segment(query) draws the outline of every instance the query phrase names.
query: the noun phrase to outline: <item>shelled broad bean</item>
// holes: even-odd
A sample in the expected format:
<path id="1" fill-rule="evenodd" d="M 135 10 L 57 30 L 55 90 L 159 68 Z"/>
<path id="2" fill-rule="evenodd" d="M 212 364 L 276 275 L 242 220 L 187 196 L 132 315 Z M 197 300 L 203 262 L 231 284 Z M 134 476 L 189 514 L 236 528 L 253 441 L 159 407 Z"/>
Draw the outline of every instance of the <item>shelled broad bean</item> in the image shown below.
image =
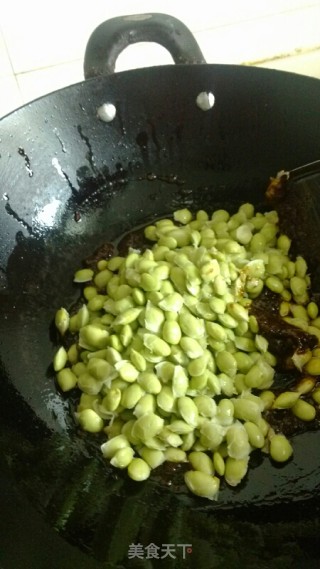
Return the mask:
<path id="1" fill-rule="evenodd" d="M 277 212 L 256 213 L 252 204 L 244 203 L 233 216 L 221 209 L 210 214 L 201 210 L 194 215 L 187 209 L 177 210 L 170 219 L 161 219 L 145 228 L 145 236 L 150 245 L 145 251 L 129 249 L 128 255 L 99 260 L 96 270 L 79 268 L 73 280 L 83 285 L 83 304 L 76 314 L 70 315 L 66 308 L 60 308 L 55 315 L 55 323 L 63 342 L 52 360 L 58 384 L 63 393 L 77 387 L 82 391 L 75 416 L 80 427 L 91 433 L 104 433 L 108 438 L 101 446 L 102 455 L 115 467 L 127 470 L 129 476 L 136 481 L 146 480 L 153 469 L 165 462 L 187 462 L 189 466 L 185 476 L 185 484 L 195 494 L 212 500 L 217 498 L 221 477 L 231 486 L 237 486 L 247 473 L 251 451 L 258 449 L 269 453 L 274 461 L 287 461 L 292 453 L 291 444 L 283 434 L 274 432 L 263 416 L 265 409 L 291 409 L 296 417 L 310 422 L 315 416 L 314 407 L 299 398 L 312 389 L 314 404 L 320 404 L 315 378 L 320 372 L 320 349 L 294 358 L 297 366 L 310 376 L 297 389 L 275 397 L 270 389 L 273 384 L 276 359 L 268 350 L 268 342 L 259 332 L 257 320 L 249 313 L 252 302 L 266 287 L 281 296 L 280 315 L 289 322 L 320 337 L 320 322 L 317 305 L 309 300 L 310 279 L 304 259 L 289 257 L 290 239 L 279 232 Z M 63 339 L 72 337 L 74 343 L 66 349 Z"/>

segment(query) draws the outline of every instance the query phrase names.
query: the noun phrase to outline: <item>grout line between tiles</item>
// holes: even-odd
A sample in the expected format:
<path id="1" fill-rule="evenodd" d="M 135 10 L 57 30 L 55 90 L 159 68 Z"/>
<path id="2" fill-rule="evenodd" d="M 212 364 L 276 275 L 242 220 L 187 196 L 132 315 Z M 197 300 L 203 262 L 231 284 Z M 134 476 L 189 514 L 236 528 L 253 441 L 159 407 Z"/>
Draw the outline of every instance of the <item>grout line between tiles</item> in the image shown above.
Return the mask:
<path id="1" fill-rule="evenodd" d="M 49 70 L 53 70 L 60 67 L 67 65 L 74 64 L 82 62 L 83 64 L 83 59 L 77 58 L 79 59 L 74 59 L 61 62 L 47 65 L 39 67 L 29 69 L 17 72 L 13 72 L 15 76 L 21 76 L 35 72 L 39 72 Z"/>
<path id="2" fill-rule="evenodd" d="M 276 56 L 261 59 L 257 60 L 242 62 L 242 65 L 259 65 L 264 63 L 276 61 L 282 59 L 293 57 L 297 57 L 313 53 L 320 50 L 320 45 L 309 48 L 298 48 L 292 52 L 290 52 L 274 55 Z"/>
<path id="3" fill-rule="evenodd" d="M 0 33 L 2 38 L 3 44 L 5 48 L 6 52 L 12 72 L 13 75 L 15 75 L 14 68 L 11 58 L 10 52 L 6 41 L 6 37 L 3 31 L 3 28 L 0 24 Z M 6 74 L 9 76 L 12 74 Z"/>
<path id="4" fill-rule="evenodd" d="M 286 58 L 309 54 L 316 51 L 320 50 L 320 44 L 311 47 L 301 48 L 297 48 L 292 51 L 274 55 L 270 57 L 241 62 L 242 65 L 257 65 Z M 12 74 L 16 77 L 24 76 L 24 75 L 35 72 L 39 72 L 49 70 L 53 70 L 60 67 L 68 65 L 77 64 L 83 63 L 83 59 L 78 58 L 76 59 L 68 60 L 66 61 L 39 67 L 16 72 L 13 70 L 11 61 L 10 59 L 10 63 L 12 70 Z"/>

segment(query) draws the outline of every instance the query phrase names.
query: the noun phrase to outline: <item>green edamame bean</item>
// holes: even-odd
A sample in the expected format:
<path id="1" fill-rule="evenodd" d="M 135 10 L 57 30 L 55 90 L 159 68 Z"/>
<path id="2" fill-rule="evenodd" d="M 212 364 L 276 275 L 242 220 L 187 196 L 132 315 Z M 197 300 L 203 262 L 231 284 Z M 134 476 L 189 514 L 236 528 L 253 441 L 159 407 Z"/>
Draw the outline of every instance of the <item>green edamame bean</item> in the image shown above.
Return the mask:
<path id="1" fill-rule="evenodd" d="M 251 368 L 247 373 L 245 377 L 245 382 L 248 387 L 253 388 L 264 389 L 268 389 L 272 385 L 274 376 L 274 370 L 265 360 L 260 358 Z"/>
<path id="2" fill-rule="evenodd" d="M 162 385 L 156 374 L 146 371 L 142 371 L 144 372 L 140 373 L 137 380 L 140 386 L 147 392 L 153 394 L 157 394 L 161 392 L 162 386 Z"/>
<path id="3" fill-rule="evenodd" d="M 214 292 L 219 296 L 223 296 L 227 293 L 228 287 L 227 289 L 227 284 L 225 278 L 220 274 L 218 274 L 215 278 L 213 284 Z"/>
<path id="4" fill-rule="evenodd" d="M 104 329 L 91 324 L 89 324 L 80 328 L 79 337 L 79 345 L 84 348 L 89 350 L 94 349 L 102 349 L 108 346 L 109 332 Z"/>
<path id="5" fill-rule="evenodd" d="M 55 325 L 61 335 L 64 335 L 65 333 L 68 329 L 69 328 L 70 316 L 68 312 L 65 308 L 62 307 L 56 312 L 55 317 Z"/>
<path id="6" fill-rule="evenodd" d="M 79 412 L 84 409 L 89 408 L 93 409 L 98 401 L 99 401 L 99 396 L 97 395 L 90 395 L 85 393 L 81 393 L 80 399 L 79 403 L 77 407 L 77 412 Z"/>
<path id="7" fill-rule="evenodd" d="M 168 425 L 168 429 L 169 429 L 174 433 L 181 435 L 184 435 L 193 431 L 194 429 L 193 425 L 191 425 L 182 420 L 178 419 L 175 420 L 174 420 Z"/>
<path id="8" fill-rule="evenodd" d="M 136 420 L 132 430 L 133 435 L 145 443 L 149 439 L 158 435 L 163 427 L 164 419 L 160 417 L 154 413 L 151 412 L 141 416 Z"/>
<path id="9" fill-rule="evenodd" d="M 133 458 L 130 463 L 127 470 L 128 474 L 130 478 L 136 481 L 143 481 L 147 479 L 150 475 L 150 467 L 146 461 L 141 458 Z"/>
<path id="10" fill-rule="evenodd" d="M 182 366 L 178 365 L 176 365 L 174 369 L 174 371 L 172 379 L 172 390 L 174 397 L 180 397 L 185 395 L 189 385 L 189 380 L 185 370 Z"/>
<path id="11" fill-rule="evenodd" d="M 93 357 L 88 360 L 88 363 L 86 369 L 89 373 L 93 375 L 96 379 L 104 381 L 113 379 L 117 375 L 113 366 L 111 366 L 108 362 L 101 358 Z"/>
<path id="12" fill-rule="evenodd" d="M 316 404 L 320 405 L 320 389 L 319 387 L 315 389 L 312 393 L 312 397 Z"/>
<path id="13" fill-rule="evenodd" d="M 219 451 L 215 451 L 213 454 L 213 461 L 214 471 L 220 476 L 224 476 L 225 470 L 225 463 L 223 458 Z"/>
<path id="14" fill-rule="evenodd" d="M 144 393 L 144 391 L 141 387 L 141 386 L 136 383 L 133 383 L 127 387 L 122 391 L 121 400 L 121 404 L 124 408 L 129 409 L 133 409 L 141 398 Z"/>
<path id="15" fill-rule="evenodd" d="M 79 354 L 78 349 L 78 345 L 75 343 L 68 348 L 67 355 L 68 360 L 72 366 L 78 362 Z"/>
<path id="16" fill-rule="evenodd" d="M 204 374 L 207 368 L 208 360 L 207 354 L 205 352 L 203 355 L 198 358 L 196 358 L 192 359 L 188 365 L 187 369 L 189 374 L 192 376 L 200 376 Z"/>
<path id="17" fill-rule="evenodd" d="M 177 292 L 173 292 L 168 294 L 158 303 L 159 308 L 160 308 L 165 311 L 176 312 L 180 312 L 184 302 L 182 295 Z"/>
<path id="18" fill-rule="evenodd" d="M 316 381 L 317 380 L 313 377 L 303 377 L 296 386 L 295 388 L 297 392 L 301 395 L 306 394 L 312 391 L 315 385 Z"/>
<path id="19" fill-rule="evenodd" d="M 115 368 L 118 372 L 120 377 L 125 381 L 131 383 L 135 382 L 139 375 L 139 372 L 129 361 L 125 360 L 119 360 L 121 361 L 115 363 L 114 366 Z"/>
<path id="20" fill-rule="evenodd" d="M 146 329 L 154 333 L 159 333 L 165 318 L 163 311 L 157 306 L 153 306 L 149 300 L 146 305 L 144 316 L 144 325 Z"/>
<path id="21" fill-rule="evenodd" d="M 234 420 L 234 406 L 231 400 L 227 399 L 221 399 L 218 404 L 217 409 L 217 417 L 221 425 L 226 426 L 228 426 L 232 424 Z"/>
<path id="22" fill-rule="evenodd" d="M 143 337 L 143 342 L 146 347 L 156 356 L 163 356 L 165 357 L 170 355 L 171 351 L 169 344 L 157 336 L 153 334 L 146 333 Z"/>
<path id="23" fill-rule="evenodd" d="M 111 334 L 108 339 L 108 343 L 110 347 L 114 348 L 116 351 L 121 352 L 123 351 L 123 346 L 120 339 L 118 335 L 114 334 Z"/>
<path id="24" fill-rule="evenodd" d="M 123 326 L 119 334 L 119 339 L 121 343 L 124 347 L 127 347 L 129 345 L 133 338 L 133 332 L 132 327 L 128 324 L 127 324 Z"/>
<path id="25" fill-rule="evenodd" d="M 150 468 L 154 469 L 161 465 L 165 460 L 165 455 L 163 451 L 147 448 L 149 447 L 141 447 L 143 448 L 138 451 L 141 456 L 150 467 Z"/>
<path id="26" fill-rule="evenodd" d="M 93 433 L 99 432 L 103 429 L 104 423 L 100 416 L 92 409 L 85 409 L 77 413 L 77 418 L 80 425 L 83 430 Z"/>
<path id="27" fill-rule="evenodd" d="M 94 275 L 94 271 L 91 269 L 79 269 L 74 275 L 74 282 L 78 283 L 82 283 L 91 281 Z"/>
<path id="28" fill-rule="evenodd" d="M 237 368 L 239 371 L 244 373 L 249 371 L 253 364 L 251 357 L 246 353 L 238 351 L 240 352 L 234 352 L 233 356 L 236 361 Z"/>
<path id="29" fill-rule="evenodd" d="M 67 352 L 63 346 L 61 346 L 57 351 L 54 356 L 53 361 L 53 365 L 54 371 L 58 372 L 64 368 L 67 362 L 68 358 Z"/>
<path id="30" fill-rule="evenodd" d="M 173 237 L 162 235 L 158 240 L 159 247 L 160 246 L 165 246 L 172 250 L 176 249 L 178 245 L 177 240 Z"/>
<path id="31" fill-rule="evenodd" d="M 221 372 L 226 373 L 229 377 L 234 377 L 237 371 L 237 362 L 234 356 L 230 353 L 226 351 L 221 351 L 216 354 L 216 362 L 218 367 Z"/>
<path id="32" fill-rule="evenodd" d="M 200 471 L 194 470 L 190 470 L 185 473 L 184 478 L 186 485 L 190 491 L 198 496 L 206 498 L 210 500 L 215 500 L 218 494 L 220 483 L 219 479 L 216 477 Z"/>
<path id="33" fill-rule="evenodd" d="M 174 364 L 168 361 L 163 361 L 155 365 L 156 374 L 159 379 L 164 383 L 166 383 L 172 379 L 173 377 L 174 372 L 175 368 Z"/>
<path id="34" fill-rule="evenodd" d="M 199 395 L 194 397 L 194 402 L 197 407 L 198 411 L 199 414 L 204 417 L 209 418 L 213 418 L 216 414 L 217 410 L 217 406 L 215 400 L 207 395 Z"/>
<path id="35" fill-rule="evenodd" d="M 320 329 L 320 317 L 318 317 L 314 318 L 311 322 L 311 324 L 312 326 Z"/>
<path id="36" fill-rule="evenodd" d="M 292 407 L 292 411 L 295 416 L 300 419 L 307 422 L 311 421 L 315 419 L 316 413 L 315 407 L 306 401 L 302 399 L 298 399 L 294 405 Z"/>
<path id="37" fill-rule="evenodd" d="M 239 321 L 249 321 L 249 314 L 247 309 L 239 303 L 234 302 L 228 304 L 227 309 L 230 315 Z"/>
<path id="38" fill-rule="evenodd" d="M 77 322 L 76 329 L 76 331 L 90 323 L 89 322 L 90 320 L 90 315 L 89 310 L 86 304 L 83 304 L 79 310 L 78 311 L 75 317 Z M 70 318 L 69 329 L 70 327 L 70 332 L 72 332 L 71 327 L 71 321 L 74 317 L 73 316 Z"/>
<path id="39" fill-rule="evenodd" d="M 312 357 L 306 364 L 304 368 L 305 372 L 313 376 L 317 376 L 320 375 L 320 357 Z"/>
<path id="40" fill-rule="evenodd" d="M 88 301 L 96 295 L 98 294 L 97 288 L 95 286 L 89 285 L 83 289 L 83 294 L 84 298 Z"/>
<path id="41" fill-rule="evenodd" d="M 130 447 L 126 447 L 128 448 L 119 449 L 110 460 L 111 465 L 117 468 L 123 469 L 128 467 L 132 460 L 134 456 L 134 450 Z"/>
<path id="42" fill-rule="evenodd" d="M 252 238 L 250 242 L 250 250 L 252 253 L 256 253 L 260 252 L 264 250 L 266 246 L 266 239 L 264 235 L 260 232 L 261 233 L 255 233 Z"/>
<path id="43" fill-rule="evenodd" d="M 307 270 L 307 264 L 305 260 L 305 259 L 300 256 L 297 256 L 295 263 L 295 272 L 298 277 L 303 278 L 306 276 Z"/>
<path id="44" fill-rule="evenodd" d="M 157 233 L 156 229 L 157 229 L 155 225 L 149 225 L 144 229 L 144 233 L 145 237 L 151 241 L 157 241 Z"/>
<path id="45" fill-rule="evenodd" d="M 206 330 L 210 337 L 217 341 L 222 342 L 226 342 L 228 337 L 225 329 L 222 325 L 215 322 L 206 322 Z"/>
<path id="46" fill-rule="evenodd" d="M 221 222 L 226 222 L 229 220 L 230 216 L 229 212 L 223 209 L 218 209 L 220 210 L 215 210 L 212 215 L 211 218 L 214 223 Z"/>
<path id="47" fill-rule="evenodd" d="M 108 389 L 108 390 L 102 401 L 102 405 L 107 411 L 112 412 L 116 411 L 120 403 L 122 393 L 120 389 L 112 387 L 112 388 Z"/>
<path id="48" fill-rule="evenodd" d="M 127 284 L 120 284 L 116 291 L 115 292 L 114 296 L 114 300 L 117 301 L 127 297 L 129 296 L 133 297 L 132 296 L 133 289 Z"/>
<path id="49" fill-rule="evenodd" d="M 304 278 L 302 278 L 298 276 L 293 276 L 290 280 L 290 287 L 292 292 L 294 296 L 300 296 L 305 294 L 307 289 L 307 284 Z"/>
<path id="50" fill-rule="evenodd" d="M 265 282 L 266 286 L 273 292 L 280 294 L 283 292 L 284 288 L 284 286 L 282 282 L 278 277 L 274 276 L 271 276 L 267 278 Z"/>
<path id="51" fill-rule="evenodd" d="M 73 365 L 71 369 L 72 369 L 73 373 L 78 377 L 84 373 L 86 372 L 86 365 L 82 362 L 77 362 L 77 363 Z M 70 368 L 65 368 L 68 369 Z"/>
<path id="52" fill-rule="evenodd" d="M 209 420 L 205 420 L 200 428 L 200 442 L 204 448 L 209 450 L 213 450 L 213 451 L 217 449 L 221 443 L 224 437 L 224 428 L 220 425 L 214 422 Z"/>
<path id="53" fill-rule="evenodd" d="M 202 392 L 206 389 L 208 377 L 207 371 L 204 372 L 204 373 L 198 376 L 192 376 L 190 379 L 189 384 L 189 388 L 187 391 L 187 395 L 191 395 L 193 396 L 200 392 Z"/>
<path id="54" fill-rule="evenodd" d="M 113 274 L 109 268 L 105 268 L 97 273 L 94 278 L 94 284 L 96 285 L 97 289 L 101 290 L 105 289 L 106 286 L 110 280 L 112 278 Z M 111 258 L 109 262 L 110 264 L 111 260 Z"/>
<path id="55" fill-rule="evenodd" d="M 139 401 L 136 405 L 134 409 L 133 413 L 136 418 L 138 418 L 149 413 L 155 413 L 156 409 L 156 400 L 154 395 L 149 393 L 147 393 L 141 397 Z"/>
<path id="56" fill-rule="evenodd" d="M 293 407 L 299 398 L 300 397 L 300 393 L 298 392 L 290 391 L 286 391 L 277 396 L 273 403 L 272 407 L 275 409 L 285 409 Z"/>
<path id="57" fill-rule="evenodd" d="M 63 392 L 67 392 L 76 387 L 78 380 L 78 378 L 76 374 L 69 368 L 65 368 L 60 370 L 57 374 L 57 382 L 60 388 Z"/>
<path id="58" fill-rule="evenodd" d="M 180 448 L 186 452 L 192 449 L 193 448 L 196 441 L 196 438 L 194 430 L 189 433 L 187 433 L 183 435 L 181 435 L 182 443 Z"/>
<path id="59" fill-rule="evenodd" d="M 248 434 L 243 424 L 239 422 L 230 425 L 227 431 L 226 436 L 227 448 L 229 457 L 239 460 L 247 459 L 250 453 L 250 446 L 249 441 Z"/>
<path id="60" fill-rule="evenodd" d="M 280 434 L 275 434 L 270 441 L 270 450 L 269 450 L 271 458 L 277 462 L 286 462 L 292 456 L 293 452 L 292 446 L 288 440 L 284 435 Z"/>
<path id="61" fill-rule="evenodd" d="M 161 440 L 165 442 L 167 446 L 175 447 L 176 448 L 181 446 L 183 441 L 182 437 L 176 433 L 172 432 L 167 426 L 164 426 L 158 436 Z"/>
<path id="62" fill-rule="evenodd" d="M 178 322 L 176 321 L 167 321 L 163 323 L 162 332 L 162 336 L 165 341 L 169 344 L 177 345 L 180 341 L 182 336 L 181 329 Z"/>
<path id="63" fill-rule="evenodd" d="M 188 459 L 192 466 L 194 470 L 200 471 L 205 473 L 213 477 L 214 471 L 213 460 L 206 453 L 199 451 L 194 451 L 188 454 Z"/>
<path id="64" fill-rule="evenodd" d="M 309 302 L 307 306 L 307 311 L 309 318 L 313 320 L 317 318 L 318 314 L 318 307 L 316 303 L 312 301 L 313 302 Z"/>
<path id="65" fill-rule="evenodd" d="M 180 345 L 182 349 L 190 359 L 195 359 L 202 356 L 204 352 L 203 348 L 202 347 L 196 339 L 183 336 L 180 341 Z"/>
<path id="66" fill-rule="evenodd" d="M 223 298 L 215 297 L 213 297 L 213 298 L 209 300 L 209 305 L 213 312 L 217 314 L 222 314 L 225 312 L 226 308 L 226 303 Z"/>
<path id="67" fill-rule="evenodd" d="M 291 245 L 291 241 L 287 235 L 282 234 L 282 235 L 279 236 L 277 240 L 277 246 L 283 253 L 287 255 L 290 249 Z"/>
<path id="68" fill-rule="evenodd" d="M 192 219 L 192 215 L 191 211 L 186 208 L 178 210 L 175 211 L 173 216 L 174 220 L 185 225 L 189 223 Z"/>
<path id="69" fill-rule="evenodd" d="M 246 474 L 248 469 L 248 459 L 246 458 L 242 459 L 238 459 L 230 457 L 227 457 L 225 464 L 225 471 L 224 476 L 227 483 L 231 486 L 236 486 L 242 481 Z"/>
<path id="70" fill-rule="evenodd" d="M 143 306 L 145 303 L 146 302 L 145 295 L 144 291 L 136 287 L 132 289 L 132 297 L 135 303 L 139 306 Z"/>
<path id="71" fill-rule="evenodd" d="M 272 391 L 268 390 L 265 390 L 260 393 L 260 397 L 263 402 L 264 406 L 264 410 L 268 410 L 268 409 L 272 408 L 273 404 L 275 400 L 275 395 Z"/>
<path id="72" fill-rule="evenodd" d="M 186 452 L 181 449 L 180 449 L 173 447 L 168 447 L 164 452 L 165 460 L 169 462 L 175 462 L 177 463 L 186 462 L 187 458 Z"/>
<path id="73" fill-rule="evenodd" d="M 211 259 L 211 260 L 203 264 L 200 268 L 200 272 L 201 278 L 203 282 L 210 282 L 215 279 L 215 277 L 219 275 L 220 273 L 220 269 L 218 261 L 215 259 Z"/>
<path id="74" fill-rule="evenodd" d="M 121 325 L 131 324 L 133 322 L 138 318 L 142 310 L 142 308 L 132 307 L 125 310 L 116 317 L 114 321 L 114 326 Z"/>
<path id="75" fill-rule="evenodd" d="M 226 313 L 218 315 L 218 319 L 220 323 L 221 324 L 226 328 L 231 328 L 229 329 L 237 328 L 237 327 L 239 324 L 239 322 L 233 317 L 229 314 Z"/>
<path id="76" fill-rule="evenodd" d="M 190 425 L 196 427 L 198 423 L 198 409 L 195 403 L 192 398 L 185 396 L 178 398 L 177 403 L 177 407 L 180 414 L 184 421 Z"/>
<path id="77" fill-rule="evenodd" d="M 126 296 L 123 298 L 118 299 L 120 300 L 115 300 L 113 306 L 115 314 L 118 315 L 122 314 L 128 310 L 132 308 L 136 308 L 134 306 L 134 302 L 132 296 Z M 89 302 L 94 302 L 98 297 L 100 295 L 98 295 L 93 299 Z M 124 324 L 130 324 L 130 322 L 128 322 Z"/>
<path id="78" fill-rule="evenodd" d="M 232 400 L 234 407 L 234 416 L 239 419 L 243 421 L 248 421 L 256 423 L 261 417 L 261 409 L 258 403 L 255 402 L 243 397 L 238 399 L 234 398 Z"/>
<path id="79" fill-rule="evenodd" d="M 178 320 L 181 330 L 185 336 L 192 337 L 190 338 L 198 339 L 203 337 L 205 333 L 204 320 L 193 316 L 190 312 L 184 311 L 180 313 Z"/>
<path id="80" fill-rule="evenodd" d="M 254 423 L 249 421 L 244 423 L 244 427 L 245 427 L 250 445 L 255 448 L 263 448 L 263 447 L 265 443 L 265 439 L 263 433 L 259 427 Z"/>

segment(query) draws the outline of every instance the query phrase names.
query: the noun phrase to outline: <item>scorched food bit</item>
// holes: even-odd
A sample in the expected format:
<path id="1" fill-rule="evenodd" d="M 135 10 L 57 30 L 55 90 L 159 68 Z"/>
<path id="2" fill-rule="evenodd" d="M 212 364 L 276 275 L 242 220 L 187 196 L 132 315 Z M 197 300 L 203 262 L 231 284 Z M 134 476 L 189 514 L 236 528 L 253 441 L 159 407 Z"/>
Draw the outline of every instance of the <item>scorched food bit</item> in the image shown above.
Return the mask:
<path id="1" fill-rule="evenodd" d="M 288 181 L 289 173 L 282 170 L 276 176 L 270 178 L 270 182 L 267 188 L 266 192 L 266 196 L 268 200 L 275 201 L 280 201 L 286 197 L 287 183 Z"/>
<path id="2" fill-rule="evenodd" d="M 293 325 L 283 319 L 279 313 L 279 303 L 273 294 L 271 295 L 266 292 L 252 302 L 250 309 L 250 313 L 256 317 L 258 322 L 260 334 L 268 340 L 270 350 L 277 358 L 277 368 L 285 370 L 291 370 L 296 368 L 294 355 L 298 355 L 303 359 L 303 354 L 308 353 L 316 347 L 319 341 L 316 336 Z"/>

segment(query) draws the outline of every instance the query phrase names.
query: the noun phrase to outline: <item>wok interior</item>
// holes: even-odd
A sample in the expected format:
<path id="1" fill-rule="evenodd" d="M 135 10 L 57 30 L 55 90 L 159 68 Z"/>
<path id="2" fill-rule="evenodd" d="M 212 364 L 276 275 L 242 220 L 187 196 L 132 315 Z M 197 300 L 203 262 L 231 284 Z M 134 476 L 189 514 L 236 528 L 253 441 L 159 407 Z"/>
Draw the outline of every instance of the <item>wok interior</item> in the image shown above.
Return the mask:
<path id="1" fill-rule="evenodd" d="M 72 283 L 72 276 L 83 260 L 104 242 L 114 242 L 135 228 L 182 207 L 211 211 L 221 207 L 234 211 L 246 200 L 265 208 L 264 194 L 269 177 L 282 168 L 291 168 L 314 159 L 320 136 L 319 119 L 308 112 L 320 93 L 319 85 L 311 80 L 307 95 L 303 81 L 286 74 L 218 66 L 194 66 L 193 70 L 180 68 L 130 72 L 104 80 L 92 80 L 43 99 L 3 120 L 5 130 L 11 135 L 8 151 L 11 155 L 3 169 L 3 189 L 6 194 L 0 219 L 5 237 L 3 284 L 0 300 L 4 316 L 2 325 L 1 386 L 3 400 L 7 402 L 3 415 L 1 440 L 5 456 L 18 487 L 45 520 L 70 542 L 94 557 L 98 564 L 106 559 L 116 565 L 125 561 L 126 567 L 137 566 L 126 558 L 129 543 L 191 543 L 199 558 L 191 560 L 201 566 L 201 555 L 210 556 L 217 551 L 228 560 L 228 543 L 220 527 L 222 520 L 233 536 L 241 555 L 252 542 L 252 528 L 258 524 L 262 537 L 252 553 L 258 558 L 275 538 L 267 522 L 273 521 L 283 542 L 303 533 L 304 545 L 299 544 L 298 554 L 303 560 L 307 543 L 311 556 L 316 554 L 311 544 L 318 521 L 319 483 L 316 477 L 319 437 L 317 432 L 295 437 L 293 460 L 284 468 L 277 468 L 257 453 L 245 482 L 237 489 L 222 488 L 217 503 L 206 503 L 187 494 L 181 485 L 178 469 L 161 480 L 156 475 L 141 485 L 128 481 L 125 474 L 113 471 L 102 461 L 94 438 L 78 432 L 72 420 L 68 397 L 57 393 L 50 364 L 55 349 L 52 321 L 55 310 L 61 306 L 69 306 L 79 297 L 79 291 Z M 117 122 L 107 125 L 96 119 L 96 109 L 108 96 L 118 108 Z M 208 88 L 216 94 L 216 106 L 208 113 L 201 112 L 194 104 L 197 92 Z M 300 518 L 313 516 L 314 523 L 307 532 L 293 512 L 299 501 Z M 297 112 L 302 101 L 305 109 L 303 120 Z M 280 537 L 273 552 L 280 555 Z M 58 109 L 66 107 L 63 117 Z"/>

